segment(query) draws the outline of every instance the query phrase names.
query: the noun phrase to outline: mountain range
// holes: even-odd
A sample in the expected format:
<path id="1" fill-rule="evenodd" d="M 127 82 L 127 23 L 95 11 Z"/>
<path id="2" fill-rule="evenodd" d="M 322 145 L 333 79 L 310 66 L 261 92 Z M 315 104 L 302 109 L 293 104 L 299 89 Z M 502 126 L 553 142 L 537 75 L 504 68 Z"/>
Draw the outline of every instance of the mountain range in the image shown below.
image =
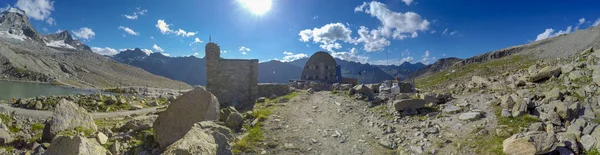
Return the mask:
<path id="1" fill-rule="evenodd" d="M 193 56 L 179 57 L 168 57 L 158 53 L 144 53 L 139 47 L 121 52 L 111 57 L 113 59 L 119 62 L 139 67 L 151 73 L 182 81 L 192 85 L 205 85 L 206 74 L 205 61 L 203 58 L 198 58 Z M 356 78 L 363 83 L 370 83 L 393 79 L 397 76 L 403 79 L 407 78 L 409 74 L 425 66 L 424 64 L 420 63 L 413 64 L 406 62 L 399 66 L 391 65 L 387 66 L 381 65 L 375 65 L 365 64 L 337 59 L 335 59 L 340 66 L 341 64 L 342 74 L 345 77 Z M 283 62 L 275 60 L 259 63 L 258 70 L 258 79 L 260 83 L 285 83 L 292 79 L 298 79 L 308 58 L 304 58 L 288 62 Z M 358 73 L 363 72 L 362 76 Z"/>
<path id="2" fill-rule="evenodd" d="M 191 88 L 190 86 L 182 82 L 172 80 L 161 76 L 157 76 L 150 73 L 139 68 L 124 64 L 118 62 L 93 52 L 89 47 L 82 42 L 73 38 L 68 30 L 53 34 L 42 35 L 32 27 L 27 16 L 24 11 L 16 8 L 9 8 L 0 14 L 0 79 L 11 80 L 32 81 L 65 85 L 74 87 L 89 88 L 101 88 L 123 86 L 144 86 L 164 88 Z"/>

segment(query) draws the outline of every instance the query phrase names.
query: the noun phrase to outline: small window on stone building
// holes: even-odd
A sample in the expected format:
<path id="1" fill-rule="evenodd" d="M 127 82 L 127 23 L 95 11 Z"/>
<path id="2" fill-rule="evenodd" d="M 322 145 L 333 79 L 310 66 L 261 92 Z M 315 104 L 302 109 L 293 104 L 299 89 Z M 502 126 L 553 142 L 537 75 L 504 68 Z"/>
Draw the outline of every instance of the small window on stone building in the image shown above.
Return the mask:
<path id="1" fill-rule="evenodd" d="M 310 69 L 310 66 L 306 66 L 307 69 Z"/>
<path id="2" fill-rule="evenodd" d="M 315 76 L 315 79 L 319 79 L 319 77 L 317 76 Z"/>

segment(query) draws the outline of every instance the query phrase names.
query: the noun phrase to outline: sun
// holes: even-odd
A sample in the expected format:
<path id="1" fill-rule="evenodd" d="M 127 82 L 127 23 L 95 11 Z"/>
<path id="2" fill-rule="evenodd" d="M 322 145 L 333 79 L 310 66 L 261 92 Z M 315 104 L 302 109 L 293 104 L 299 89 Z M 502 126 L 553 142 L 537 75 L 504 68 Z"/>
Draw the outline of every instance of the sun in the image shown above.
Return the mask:
<path id="1" fill-rule="evenodd" d="M 267 12 L 271 9 L 272 1 L 273 0 L 239 0 L 243 6 L 249 9 L 253 14 L 258 15 L 262 15 Z"/>

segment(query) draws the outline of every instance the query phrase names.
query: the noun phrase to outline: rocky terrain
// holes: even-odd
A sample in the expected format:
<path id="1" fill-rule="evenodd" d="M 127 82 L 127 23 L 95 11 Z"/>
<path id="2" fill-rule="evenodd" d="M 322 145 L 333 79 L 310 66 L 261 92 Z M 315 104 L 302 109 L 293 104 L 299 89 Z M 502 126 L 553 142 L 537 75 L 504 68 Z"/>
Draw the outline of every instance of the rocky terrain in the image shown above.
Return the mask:
<path id="1" fill-rule="evenodd" d="M 89 47 L 80 41 L 73 38 L 67 30 L 56 34 L 40 35 L 31 25 L 28 18 L 23 11 L 15 8 L 10 8 L 0 14 L 0 80 L 11 80 L 32 81 L 70 86 L 84 88 L 98 88 L 132 86 L 141 86 L 162 88 L 183 89 L 188 89 L 192 87 L 184 83 L 171 80 L 164 77 L 154 75 L 138 68 L 116 62 L 108 58 L 92 52 Z"/>

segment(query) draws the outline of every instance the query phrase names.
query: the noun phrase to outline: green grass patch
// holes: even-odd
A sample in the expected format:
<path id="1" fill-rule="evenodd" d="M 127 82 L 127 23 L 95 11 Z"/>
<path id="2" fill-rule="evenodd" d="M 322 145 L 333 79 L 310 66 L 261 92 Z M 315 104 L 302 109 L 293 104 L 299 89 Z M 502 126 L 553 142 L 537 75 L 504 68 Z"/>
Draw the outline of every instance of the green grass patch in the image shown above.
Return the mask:
<path id="1" fill-rule="evenodd" d="M 117 87 L 118 88 L 111 88 L 103 89 L 104 92 L 118 93 L 121 94 L 133 94 L 138 93 L 137 91 L 125 88 L 121 88 Z"/>
<path id="2" fill-rule="evenodd" d="M 275 106 L 267 106 L 276 103 L 279 99 L 284 98 L 290 100 L 296 96 L 297 96 L 297 92 L 292 92 L 288 94 L 271 100 L 267 99 L 262 103 L 256 103 L 251 115 L 250 116 L 259 120 L 259 121 L 255 126 L 251 126 L 245 125 L 244 128 L 248 131 L 248 135 L 240 140 L 235 142 L 231 147 L 234 154 L 249 153 L 255 153 L 257 148 L 259 148 L 264 140 L 262 128 L 263 124 L 262 122 L 273 112 Z"/>
<path id="3" fill-rule="evenodd" d="M 13 133 L 17 133 L 22 130 L 19 129 L 21 128 L 18 128 L 12 125 L 9 125 L 8 127 L 10 132 Z"/>
<path id="4" fill-rule="evenodd" d="M 3 123 L 7 124 L 11 122 L 11 120 L 10 116 L 4 114 L 0 114 L 0 119 L 1 119 Z"/>
<path id="5" fill-rule="evenodd" d="M 94 131 L 81 127 L 76 127 L 75 130 L 77 133 L 82 133 L 82 132 L 87 136 L 94 134 Z"/>
<path id="6" fill-rule="evenodd" d="M 31 130 L 34 132 L 43 131 L 43 130 L 45 126 L 43 123 L 36 123 L 32 124 Z"/>
<path id="7" fill-rule="evenodd" d="M 380 114 L 380 115 L 389 120 L 393 120 L 394 116 L 392 113 L 390 113 L 388 108 L 387 105 L 380 105 L 373 108 L 370 108 L 369 110 L 374 113 Z"/>
<path id="8" fill-rule="evenodd" d="M 600 155 L 600 151 L 599 153 L 598 149 L 594 148 L 592 149 L 591 150 L 584 153 L 582 154 L 593 155 Z"/>
<path id="9" fill-rule="evenodd" d="M 12 152 L 10 151 L 14 150 L 16 149 L 12 146 L 0 146 L 0 148 L 4 149 L 6 152 Z"/>
<path id="10" fill-rule="evenodd" d="M 257 152 L 253 149 L 260 146 L 260 143 L 264 141 L 264 137 L 263 136 L 264 132 L 262 130 L 262 122 L 260 122 L 256 124 L 256 125 L 252 127 L 248 126 L 244 126 L 247 130 L 248 131 L 248 135 L 240 140 L 234 143 L 235 144 L 231 147 L 232 149 L 234 154 L 249 153 Z"/>

